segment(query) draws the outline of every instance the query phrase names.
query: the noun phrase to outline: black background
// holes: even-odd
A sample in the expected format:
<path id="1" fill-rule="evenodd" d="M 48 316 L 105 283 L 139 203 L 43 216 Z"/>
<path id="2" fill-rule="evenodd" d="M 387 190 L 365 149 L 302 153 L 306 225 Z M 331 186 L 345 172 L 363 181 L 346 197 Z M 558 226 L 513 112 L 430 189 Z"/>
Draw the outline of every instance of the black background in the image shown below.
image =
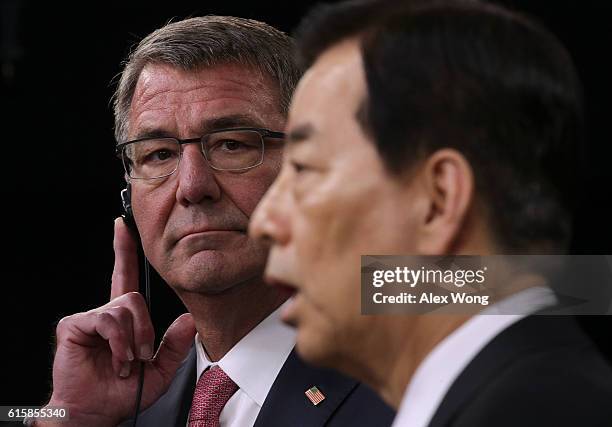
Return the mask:
<path id="1" fill-rule="evenodd" d="M 54 325 L 63 316 L 96 307 L 107 301 L 113 261 L 112 240 L 113 219 L 120 213 L 119 191 L 123 187 L 121 166 L 114 156 L 113 118 L 109 102 L 113 91 L 112 80 L 133 43 L 171 19 L 208 14 L 225 14 L 261 19 L 289 33 L 314 2 L 283 2 L 261 1 L 244 4 L 231 0 L 167 2 L 162 6 L 143 1 L 70 3 L 0 0 L 2 72 L 0 83 L 1 120 L 0 137 L 3 157 L 0 161 L 3 221 L 2 240 L 1 347 L 0 404 L 42 404 L 49 391 Z M 575 253 L 612 253 L 611 209 L 609 184 L 612 180 L 609 120 L 612 70 L 608 60 L 612 30 L 609 22 L 612 4 L 600 0 L 582 1 L 523 0 L 503 2 L 534 14 L 558 35 L 573 55 L 586 89 L 589 129 L 585 160 L 581 165 L 580 193 L 575 208 L 575 236 L 572 247 Z M 163 329 L 181 308 L 170 291 L 160 283 L 154 283 L 153 304 L 154 318 L 159 329 Z M 606 351 L 611 352 L 610 335 L 612 323 L 608 318 L 583 318 L 583 323 Z"/>

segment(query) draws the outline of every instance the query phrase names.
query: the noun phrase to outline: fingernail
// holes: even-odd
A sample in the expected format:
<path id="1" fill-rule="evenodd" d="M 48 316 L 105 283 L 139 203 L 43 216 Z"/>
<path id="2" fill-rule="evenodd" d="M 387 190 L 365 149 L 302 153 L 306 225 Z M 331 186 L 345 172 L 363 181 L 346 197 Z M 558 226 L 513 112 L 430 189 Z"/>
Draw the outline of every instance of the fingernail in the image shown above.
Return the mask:
<path id="1" fill-rule="evenodd" d="M 120 377 L 125 378 L 129 376 L 130 374 L 131 363 L 129 362 L 124 362 L 122 365 L 119 375 Z"/>
<path id="2" fill-rule="evenodd" d="M 140 348 L 140 358 L 146 360 L 151 359 L 152 355 L 152 349 L 150 345 L 148 344 L 142 344 Z"/>
<path id="3" fill-rule="evenodd" d="M 134 359 L 134 355 L 131 349 L 132 348 L 128 348 L 126 354 L 127 352 L 127 357 L 129 361 L 133 361 Z"/>

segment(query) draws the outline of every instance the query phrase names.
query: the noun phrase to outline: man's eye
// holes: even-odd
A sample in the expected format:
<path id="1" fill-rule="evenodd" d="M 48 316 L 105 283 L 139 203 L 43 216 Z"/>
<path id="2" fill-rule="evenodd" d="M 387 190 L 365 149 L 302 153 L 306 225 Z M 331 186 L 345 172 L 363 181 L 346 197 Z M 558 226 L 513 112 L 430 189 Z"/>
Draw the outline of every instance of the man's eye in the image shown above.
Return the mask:
<path id="1" fill-rule="evenodd" d="M 295 172 L 298 174 L 308 170 L 308 167 L 305 165 L 296 161 L 292 160 L 291 163 L 291 165 Z"/>
<path id="2" fill-rule="evenodd" d="M 235 140 L 224 140 L 219 143 L 219 147 L 224 150 L 227 151 L 235 151 L 239 149 L 244 147 L 245 144 Z"/>
<path id="3" fill-rule="evenodd" d="M 175 154 L 169 150 L 156 150 L 146 155 L 143 159 L 141 163 L 156 163 L 163 162 L 171 158 Z"/>
<path id="4" fill-rule="evenodd" d="M 152 160 L 159 160 L 161 161 L 166 160 L 172 156 L 172 152 L 171 152 L 167 150 L 158 150 L 154 152 L 151 155 Z"/>

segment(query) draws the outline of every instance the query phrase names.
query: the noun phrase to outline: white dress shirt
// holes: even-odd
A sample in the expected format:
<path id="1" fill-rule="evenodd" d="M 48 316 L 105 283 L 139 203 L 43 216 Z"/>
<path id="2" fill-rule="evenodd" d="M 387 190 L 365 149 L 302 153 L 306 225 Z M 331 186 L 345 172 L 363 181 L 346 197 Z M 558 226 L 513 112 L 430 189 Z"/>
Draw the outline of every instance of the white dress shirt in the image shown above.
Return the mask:
<path id="1" fill-rule="evenodd" d="M 450 387 L 456 379 L 478 353 L 496 336 L 516 322 L 540 309 L 554 304 L 556 300 L 551 290 L 543 287 L 533 287 L 520 292 L 482 311 L 480 315 L 475 315 L 439 343 L 426 357 L 418 367 L 407 387 L 392 427 L 424 427 L 428 425 Z"/>
<path id="2" fill-rule="evenodd" d="M 211 362 L 203 348 L 198 335 L 196 335 L 196 346 L 197 360 L 196 381 L 205 370 L 214 365 L 218 365 L 239 387 L 235 394 L 230 398 L 220 414 L 220 427 L 244 427 L 253 426 L 265 399 L 282 367 L 294 346 L 296 333 L 294 329 L 282 323 L 280 316 L 281 306 L 267 317 L 236 344 L 218 362 Z"/>

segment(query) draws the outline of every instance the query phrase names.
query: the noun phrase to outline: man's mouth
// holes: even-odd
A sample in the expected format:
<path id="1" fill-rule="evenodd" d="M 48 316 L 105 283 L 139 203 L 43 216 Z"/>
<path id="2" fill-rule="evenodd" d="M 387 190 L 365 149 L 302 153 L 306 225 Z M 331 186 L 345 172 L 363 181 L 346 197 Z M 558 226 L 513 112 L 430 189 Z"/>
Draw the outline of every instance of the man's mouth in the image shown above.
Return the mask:
<path id="1" fill-rule="evenodd" d="M 177 240 L 178 241 L 183 239 L 192 237 L 221 235 L 225 233 L 246 233 L 246 230 L 234 229 L 212 228 L 205 228 L 201 229 L 193 230 L 186 231 L 180 234 Z"/>
<path id="2" fill-rule="evenodd" d="M 269 275 L 266 275 L 264 279 L 267 284 L 278 288 L 284 292 L 286 292 L 292 295 L 296 292 L 296 286 L 287 281 L 280 278 Z"/>
<path id="3" fill-rule="evenodd" d="M 280 293 L 284 293 L 290 298 L 285 305 L 281 313 L 281 320 L 290 326 L 297 327 L 297 324 L 294 311 L 295 309 L 295 299 L 297 296 L 297 287 L 291 283 L 281 278 L 270 275 L 265 275 L 264 279 L 267 284 L 274 287 L 279 290 Z"/>
<path id="4" fill-rule="evenodd" d="M 244 245 L 244 240 L 246 236 L 245 231 L 235 230 L 211 230 L 197 231 L 183 235 L 180 239 L 175 242 L 175 245 L 179 245 L 183 248 L 193 251 L 218 250 L 222 248 L 227 248 L 231 247 L 236 248 Z"/>

